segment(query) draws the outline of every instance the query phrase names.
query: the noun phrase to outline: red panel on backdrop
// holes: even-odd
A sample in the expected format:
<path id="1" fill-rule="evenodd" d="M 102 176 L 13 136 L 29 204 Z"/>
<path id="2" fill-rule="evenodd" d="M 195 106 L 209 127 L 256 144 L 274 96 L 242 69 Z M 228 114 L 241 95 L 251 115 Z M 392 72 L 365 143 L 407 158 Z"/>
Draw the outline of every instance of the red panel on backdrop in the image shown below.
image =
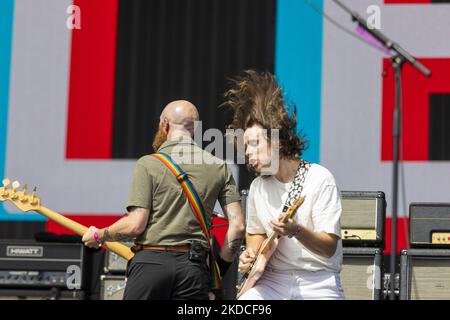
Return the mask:
<path id="1" fill-rule="evenodd" d="M 70 159 L 106 159 L 111 158 L 115 76 L 118 0 L 74 0 L 74 4 L 79 6 L 81 10 L 81 30 L 74 29 L 72 33 L 72 42 L 69 89 L 67 138 L 66 157 Z"/>
<path id="2" fill-rule="evenodd" d="M 419 60 L 432 71 L 432 76 L 428 78 L 424 76 L 415 69 L 409 64 L 405 64 L 402 75 L 403 100 L 402 111 L 403 118 L 402 125 L 402 136 L 403 160 L 410 161 L 428 161 L 429 131 L 429 95 L 432 93 L 450 93 L 450 58 L 425 58 Z M 392 161 L 393 156 L 392 131 L 392 122 L 395 99 L 394 82 L 394 72 L 388 59 L 384 59 L 383 64 L 384 75 L 383 79 L 382 118 L 382 134 L 381 161 Z"/>
<path id="3" fill-rule="evenodd" d="M 118 215 L 67 215 L 67 217 L 79 223 L 88 227 L 90 226 L 94 226 L 98 228 L 103 228 L 109 226 L 122 217 Z M 46 230 L 53 233 L 60 234 L 69 234 L 73 235 L 75 233 L 51 220 L 48 220 L 46 224 Z"/>
<path id="4" fill-rule="evenodd" d="M 407 249 L 409 240 L 408 241 L 409 227 L 409 218 L 399 217 L 397 223 L 397 254 L 403 249 Z M 384 251 L 385 254 L 390 254 L 391 250 L 391 239 L 392 221 L 391 217 L 386 217 L 386 224 L 385 228 L 386 232 L 386 247 Z"/>

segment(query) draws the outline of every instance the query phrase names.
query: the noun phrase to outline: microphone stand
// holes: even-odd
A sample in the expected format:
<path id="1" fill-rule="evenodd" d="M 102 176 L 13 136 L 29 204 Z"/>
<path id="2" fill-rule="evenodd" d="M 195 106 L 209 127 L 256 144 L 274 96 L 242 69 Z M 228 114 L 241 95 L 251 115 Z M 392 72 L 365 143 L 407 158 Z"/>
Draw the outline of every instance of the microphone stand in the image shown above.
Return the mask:
<path id="1" fill-rule="evenodd" d="M 391 214 L 392 218 L 391 247 L 390 270 L 390 300 L 395 300 L 395 279 L 396 263 L 397 241 L 397 226 L 398 180 L 398 174 L 400 146 L 402 115 L 401 111 L 402 105 L 402 93 L 401 74 L 404 63 L 409 63 L 420 72 L 427 77 L 431 76 L 431 71 L 423 65 L 399 45 L 390 39 L 378 30 L 369 28 L 366 21 L 360 17 L 357 13 L 351 10 L 347 7 L 339 0 L 332 0 L 344 10 L 349 13 L 352 19 L 356 23 L 386 48 L 394 54 L 391 59 L 391 63 L 395 74 L 395 104 L 393 116 L 393 167 L 392 190 L 392 210 Z"/>

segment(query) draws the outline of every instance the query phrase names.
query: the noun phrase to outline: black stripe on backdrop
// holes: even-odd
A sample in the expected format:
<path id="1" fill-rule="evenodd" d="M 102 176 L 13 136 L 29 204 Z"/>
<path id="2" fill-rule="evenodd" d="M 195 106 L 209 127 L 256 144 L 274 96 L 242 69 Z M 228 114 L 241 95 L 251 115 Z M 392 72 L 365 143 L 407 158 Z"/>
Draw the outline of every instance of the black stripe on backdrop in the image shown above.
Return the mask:
<path id="1" fill-rule="evenodd" d="M 429 101 L 430 110 L 429 111 L 429 160 L 450 160 L 450 94 L 430 94 Z"/>
<path id="2" fill-rule="evenodd" d="M 28 222 L 18 221 L 0 221 L 0 239 L 34 239 L 37 232 L 46 232 L 46 222 L 32 222 L 26 221 Z"/>
<path id="3" fill-rule="evenodd" d="M 227 78 L 234 77 L 246 69 L 251 68 L 273 72 L 274 66 L 275 20 L 275 0 L 120 0 L 118 30 L 113 143 L 113 158 L 136 158 L 152 152 L 151 143 L 158 126 L 160 112 L 168 102 L 178 99 L 185 99 L 191 101 L 198 107 L 203 124 L 203 130 L 210 128 L 217 128 L 223 131 L 230 120 L 230 114 L 217 108 L 223 101 L 223 94 L 229 84 Z"/>

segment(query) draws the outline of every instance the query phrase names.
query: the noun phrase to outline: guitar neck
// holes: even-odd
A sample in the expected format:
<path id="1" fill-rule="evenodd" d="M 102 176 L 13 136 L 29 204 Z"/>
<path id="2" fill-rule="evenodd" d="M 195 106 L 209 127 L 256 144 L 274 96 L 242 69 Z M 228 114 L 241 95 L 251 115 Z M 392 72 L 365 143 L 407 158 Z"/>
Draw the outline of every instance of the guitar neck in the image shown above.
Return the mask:
<path id="1" fill-rule="evenodd" d="M 88 228 L 85 226 L 60 214 L 54 211 L 43 206 L 42 206 L 36 211 L 39 213 L 50 219 L 81 236 L 82 236 L 87 232 Z"/>
<path id="2" fill-rule="evenodd" d="M 278 220 L 283 223 L 284 223 L 289 219 L 293 218 L 296 214 L 297 210 L 303 202 L 304 201 L 304 197 L 300 197 L 295 203 L 295 204 L 290 207 L 289 208 L 284 216 L 280 219 Z M 269 250 L 272 244 L 277 237 L 277 233 L 273 231 L 270 235 L 263 243 L 260 250 L 259 249 L 259 253 L 263 254 Z"/>
<path id="3" fill-rule="evenodd" d="M 81 236 L 83 236 L 89 228 L 58 213 L 43 206 L 39 206 L 41 207 L 36 211 L 41 214 L 50 219 Z M 118 242 L 105 242 L 104 245 L 105 248 L 117 254 L 127 260 L 130 260 L 134 255 L 130 248 Z"/>
<path id="4" fill-rule="evenodd" d="M 265 239 L 262 245 L 261 244 L 261 248 L 259 251 L 258 255 L 263 254 L 264 254 L 270 249 L 272 244 L 276 238 L 277 236 L 276 232 L 273 231 L 270 235 L 266 240 Z"/>

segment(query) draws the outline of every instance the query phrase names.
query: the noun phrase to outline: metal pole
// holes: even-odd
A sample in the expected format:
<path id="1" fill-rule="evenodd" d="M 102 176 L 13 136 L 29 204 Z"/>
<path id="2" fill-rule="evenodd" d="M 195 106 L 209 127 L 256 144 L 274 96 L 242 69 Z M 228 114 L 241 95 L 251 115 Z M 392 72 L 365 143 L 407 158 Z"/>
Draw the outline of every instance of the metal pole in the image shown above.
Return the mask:
<path id="1" fill-rule="evenodd" d="M 393 118 L 393 173 L 392 196 L 392 206 L 391 217 L 392 221 L 391 244 L 390 277 L 390 300 L 396 300 L 395 291 L 395 283 L 397 248 L 397 238 L 398 194 L 398 184 L 399 176 L 398 172 L 399 164 L 399 155 L 401 140 L 402 104 L 402 98 L 401 91 L 402 93 L 401 72 L 404 59 L 398 55 L 393 57 L 392 64 L 395 74 L 395 104 Z"/>

